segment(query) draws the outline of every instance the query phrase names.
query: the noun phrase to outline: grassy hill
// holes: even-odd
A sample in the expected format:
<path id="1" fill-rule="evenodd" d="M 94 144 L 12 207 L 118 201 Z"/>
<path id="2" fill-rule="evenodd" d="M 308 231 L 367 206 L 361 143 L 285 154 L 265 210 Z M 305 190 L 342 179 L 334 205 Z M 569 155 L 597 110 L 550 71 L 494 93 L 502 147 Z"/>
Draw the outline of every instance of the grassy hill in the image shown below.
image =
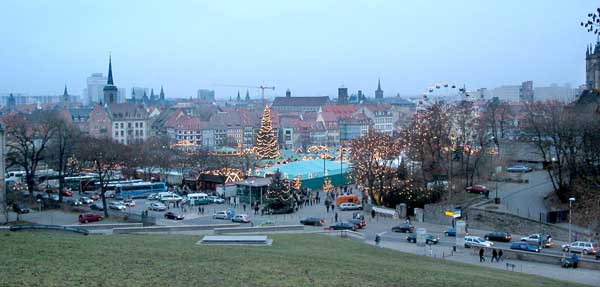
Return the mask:
<path id="1" fill-rule="evenodd" d="M 580 286 L 546 278 L 421 257 L 385 249 L 380 249 L 357 242 L 320 235 L 273 235 L 273 246 L 208 246 L 194 245 L 200 237 L 183 235 L 142 235 L 88 236 L 54 233 L 20 232 L 0 235 L 0 286 L 227 286 L 467 286 Z"/>

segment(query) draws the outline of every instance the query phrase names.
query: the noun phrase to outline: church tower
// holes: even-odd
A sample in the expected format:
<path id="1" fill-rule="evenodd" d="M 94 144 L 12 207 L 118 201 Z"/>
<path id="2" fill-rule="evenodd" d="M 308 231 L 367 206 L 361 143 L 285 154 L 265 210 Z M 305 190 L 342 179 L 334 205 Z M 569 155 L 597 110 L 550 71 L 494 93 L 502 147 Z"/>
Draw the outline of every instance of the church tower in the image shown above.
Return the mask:
<path id="1" fill-rule="evenodd" d="M 114 84 L 112 72 L 112 65 L 111 56 L 109 56 L 109 67 L 107 83 L 104 88 L 103 90 L 104 94 L 104 104 L 106 105 L 113 104 L 117 102 L 118 89 Z"/>
<path id="2" fill-rule="evenodd" d="M 163 87 L 161 84 L 161 91 L 160 89 L 159 99 L 160 101 L 164 101 L 165 100 L 165 96 Z"/>
<path id="3" fill-rule="evenodd" d="M 591 90 L 593 89 L 600 90 L 600 42 L 597 42 L 595 46 L 591 45 L 587 47 L 586 54 L 586 83 L 587 89 Z"/>
<path id="4" fill-rule="evenodd" d="M 377 90 L 375 92 L 375 99 L 383 99 L 383 93 L 384 93 L 382 89 L 381 88 L 380 79 L 378 79 L 378 83 Z"/>
<path id="5" fill-rule="evenodd" d="M 16 111 L 16 99 L 12 93 L 11 92 L 8 98 L 7 105 L 10 113 Z"/>
<path id="6" fill-rule="evenodd" d="M 69 102 L 69 96 L 67 90 L 67 86 L 65 85 L 63 94 L 61 98 L 61 101 L 66 104 L 67 103 Z"/>

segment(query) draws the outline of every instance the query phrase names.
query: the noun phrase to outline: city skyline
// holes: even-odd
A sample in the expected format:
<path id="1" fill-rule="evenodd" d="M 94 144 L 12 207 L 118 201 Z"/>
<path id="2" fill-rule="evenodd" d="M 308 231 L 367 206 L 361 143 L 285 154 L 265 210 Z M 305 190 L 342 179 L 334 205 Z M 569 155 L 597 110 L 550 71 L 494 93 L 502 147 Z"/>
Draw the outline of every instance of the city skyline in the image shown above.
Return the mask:
<path id="1" fill-rule="evenodd" d="M 379 78 L 386 97 L 399 93 L 406 96 L 418 95 L 433 83 L 447 81 L 466 85 L 469 90 L 517 84 L 532 79 L 536 86 L 569 83 L 575 88 L 585 82 L 584 47 L 594 39 L 572 19 L 584 20 L 585 14 L 580 11 L 594 11 L 593 4 L 583 1 L 545 6 L 543 1 L 520 3 L 516 1 L 489 4 L 467 1 L 451 4 L 441 3 L 437 5 L 377 2 L 367 4 L 328 2 L 306 2 L 295 4 L 264 1 L 248 5 L 242 2 L 205 4 L 177 2 L 173 6 L 160 5 L 156 2 L 140 2 L 72 3 L 64 0 L 49 3 L 8 1 L 1 4 L 2 10 L 11 12 L 0 20 L 8 44 L 0 52 L 4 64 L 0 70 L 0 93 L 19 92 L 30 94 L 60 94 L 65 83 L 72 94 L 81 94 L 90 74 L 100 72 L 106 75 L 108 54 L 112 52 L 116 86 L 129 90 L 132 86 L 155 88 L 164 85 L 167 97 L 195 97 L 197 89 L 215 89 L 217 98 L 235 97 L 238 90 L 244 92 L 245 88 L 227 88 L 219 85 L 276 86 L 275 92 L 266 92 L 267 97 L 282 96 L 289 87 L 293 96 L 336 96 L 337 88 L 343 85 L 353 94 L 359 89 L 372 98 Z M 544 7 L 544 15 L 533 15 L 536 8 Z M 255 97 L 260 95 L 260 91 L 251 89 L 250 93 Z"/>

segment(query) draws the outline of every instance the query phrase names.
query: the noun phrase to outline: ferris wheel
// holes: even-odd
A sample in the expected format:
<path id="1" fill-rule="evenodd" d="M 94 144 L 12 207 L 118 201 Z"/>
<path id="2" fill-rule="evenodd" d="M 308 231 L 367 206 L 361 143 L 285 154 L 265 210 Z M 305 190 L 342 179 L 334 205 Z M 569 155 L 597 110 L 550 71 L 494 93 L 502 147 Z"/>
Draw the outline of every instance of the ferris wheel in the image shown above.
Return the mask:
<path id="1" fill-rule="evenodd" d="M 448 82 L 442 82 L 433 84 L 426 88 L 422 95 L 420 101 L 419 99 L 418 107 L 424 108 L 434 103 L 439 102 L 469 101 L 473 101 L 483 97 L 483 93 L 480 97 L 475 97 L 468 93 L 467 92 L 465 84 L 459 84 Z"/>

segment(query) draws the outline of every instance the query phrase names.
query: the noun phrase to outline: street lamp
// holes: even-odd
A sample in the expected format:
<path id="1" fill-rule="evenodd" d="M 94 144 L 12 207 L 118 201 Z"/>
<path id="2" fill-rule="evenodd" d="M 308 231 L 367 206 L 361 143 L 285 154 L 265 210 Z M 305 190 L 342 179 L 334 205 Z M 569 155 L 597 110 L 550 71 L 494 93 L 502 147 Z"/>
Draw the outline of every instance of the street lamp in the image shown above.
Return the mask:
<path id="1" fill-rule="evenodd" d="M 574 197 L 570 197 L 572 198 L 569 198 L 569 245 L 571 242 L 571 238 L 572 234 L 571 229 L 572 231 L 571 223 L 572 225 L 572 202 L 576 201 Z"/>

